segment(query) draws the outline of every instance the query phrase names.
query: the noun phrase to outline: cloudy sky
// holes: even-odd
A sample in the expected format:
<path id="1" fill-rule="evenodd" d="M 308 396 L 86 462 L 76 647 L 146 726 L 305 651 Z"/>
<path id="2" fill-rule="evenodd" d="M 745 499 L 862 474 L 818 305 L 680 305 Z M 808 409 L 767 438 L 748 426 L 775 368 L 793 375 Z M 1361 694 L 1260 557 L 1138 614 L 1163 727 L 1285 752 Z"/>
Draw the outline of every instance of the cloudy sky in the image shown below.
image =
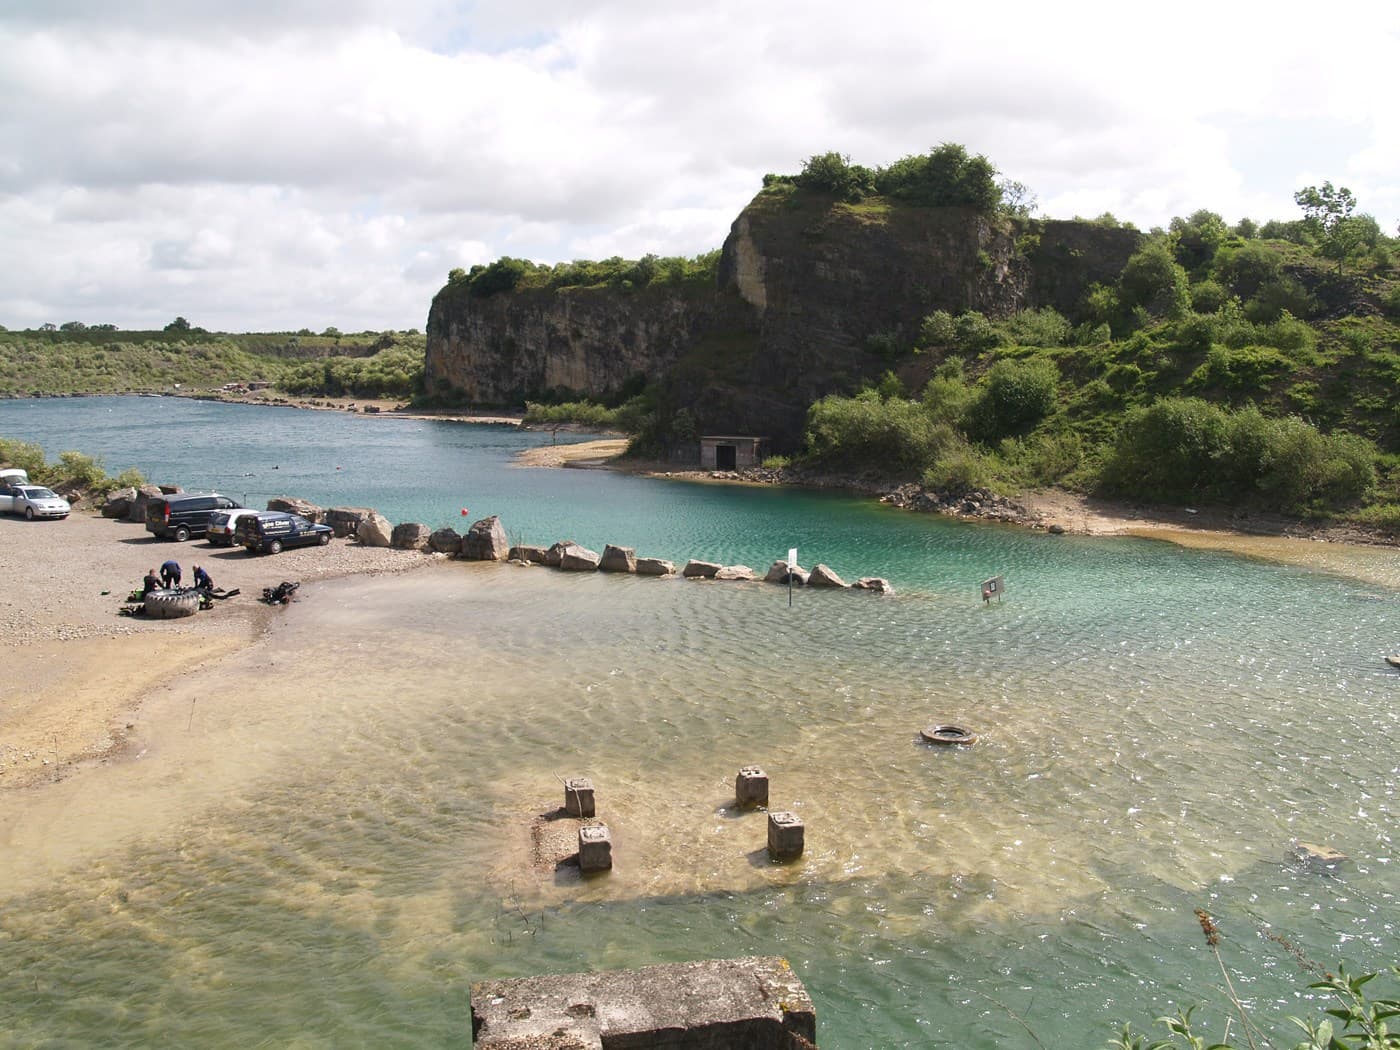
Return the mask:
<path id="1" fill-rule="evenodd" d="M 0 323 L 11 329 L 71 321 L 159 328 L 177 315 L 216 331 L 420 328 L 448 270 L 513 255 L 541 262 L 647 254 L 694 255 L 716 248 L 766 172 L 798 172 L 805 157 L 834 149 L 872 167 L 952 141 L 988 156 L 1006 176 L 1029 184 L 1047 217 L 1112 213 L 1146 228 L 1206 207 L 1234 220 L 1297 217 L 1292 191 L 1326 179 L 1346 185 L 1390 233 L 1400 218 L 1400 3 L 1110 3 L 726 0 L 480 0 L 0 0 Z"/>

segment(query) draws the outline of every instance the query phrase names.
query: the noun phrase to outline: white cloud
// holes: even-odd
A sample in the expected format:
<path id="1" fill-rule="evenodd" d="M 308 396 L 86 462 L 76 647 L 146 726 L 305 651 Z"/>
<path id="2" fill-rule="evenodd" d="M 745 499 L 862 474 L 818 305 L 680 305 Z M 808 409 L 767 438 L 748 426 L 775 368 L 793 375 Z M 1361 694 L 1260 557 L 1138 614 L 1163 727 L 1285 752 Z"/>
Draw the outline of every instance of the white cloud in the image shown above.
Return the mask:
<path id="1" fill-rule="evenodd" d="M 19 145 L 0 158 L 0 322 L 10 327 L 68 320 L 160 326 L 178 313 L 209 328 L 419 328 L 447 270 L 510 254 L 545 262 L 606 255 L 696 254 L 716 247 L 766 171 L 797 171 L 805 157 L 835 148 L 870 166 L 956 140 L 1031 186 L 1049 215 L 1114 213 L 1146 227 L 1205 206 L 1233 218 L 1291 216 L 1293 188 L 1324 178 L 1349 185 L 1389 230 L 1400 213 L 1400 120 L 1393 109 L 1393 70 L 1400 67 L 1400 18 L 1389 5 L 1341 1 L 1320 21 L 1313 7 L 1183 3 L 1165 9 L 1089 2 L 1055 7 L 1010 0 L 993 8 L 879 0 L 855 8 L 825 0 L 701 5 L 421 0 L 253 0 L 235 5 L 204 0 L 0 0 L 0 138 Z"/>

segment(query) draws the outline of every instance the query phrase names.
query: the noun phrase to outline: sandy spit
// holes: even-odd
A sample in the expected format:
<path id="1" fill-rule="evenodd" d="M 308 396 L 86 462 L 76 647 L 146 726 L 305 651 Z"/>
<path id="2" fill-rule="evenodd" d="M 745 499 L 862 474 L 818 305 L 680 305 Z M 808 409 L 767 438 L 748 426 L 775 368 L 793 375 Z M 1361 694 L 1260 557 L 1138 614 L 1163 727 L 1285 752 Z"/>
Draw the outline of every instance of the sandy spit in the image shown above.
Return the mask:
<path id="1" fill-rule="evenodd" d="M 0 687 L 0 792 L 63 778 L 78 764 L 109 760 L 121 752 L 144 689 L 163 678 L 202 668 L 255 641 L 274 616 L 294 611 L 294 606 L 272 608 L 258 601 L 263 589 L 285 580 L 306 584 L 352 573 L 400 572 L 431 564 L 435 558 L 418 552 L 365 547 L 339 538 L 327 546 L 289 550 L 275 556 L 252 556 L 237 548 L 216 548 L 199 539 L 183 544 L 155 539 L 139 524 L 107 519 L 79 511 L 62 521 L 32 522 L 0 515 L 0 645 L 8 670 Z M 188 619 L 161 621 L 119 615 L 119 609 L 147 572 L 172 557 L 182 565 L 187 583 L 196 564 L 204 565 L 218 587 L 242 593 Z"/>

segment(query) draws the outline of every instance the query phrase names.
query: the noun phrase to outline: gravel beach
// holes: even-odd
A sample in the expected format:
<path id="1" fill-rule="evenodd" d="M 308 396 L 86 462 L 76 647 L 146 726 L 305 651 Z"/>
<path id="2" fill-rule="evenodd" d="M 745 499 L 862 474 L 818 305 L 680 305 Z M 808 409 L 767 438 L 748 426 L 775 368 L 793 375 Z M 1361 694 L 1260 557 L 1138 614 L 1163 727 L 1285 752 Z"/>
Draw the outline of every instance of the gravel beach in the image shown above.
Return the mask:
<path id="1" fill-rule="evenodd" d="M 285 580 L 306 584 L 348 574 L 401 572 L 432 564 L 435 558 L 418 552 L 366 547 L 340 538 L 327 546 L 289 550 L 275 556 L 252 556 L 238 548 L 215 548 L 201 539 L 182 544 L 155 539 L 140 525 L 77 511 L 65 520 L 32 522 L 0 515 L 0 641 L 10 663 L 23 668 L 23 674 L 7 674 L 0 690 L 0 790 L 11 790 L 59 778 L 83 762 L 107 760 L 120 751 L 143 688 L 168 675 L 190 672 L 253 641 L 275 616 L 289 611 L 260 603 L 261 590 Z M 171 557 L 181 564 L 187 584 L 197 563 L 207 569 L 217 587 L 242 593 L 184 620 L 155 620 L 119 615 L 119 609 L 147 572 Z"/>

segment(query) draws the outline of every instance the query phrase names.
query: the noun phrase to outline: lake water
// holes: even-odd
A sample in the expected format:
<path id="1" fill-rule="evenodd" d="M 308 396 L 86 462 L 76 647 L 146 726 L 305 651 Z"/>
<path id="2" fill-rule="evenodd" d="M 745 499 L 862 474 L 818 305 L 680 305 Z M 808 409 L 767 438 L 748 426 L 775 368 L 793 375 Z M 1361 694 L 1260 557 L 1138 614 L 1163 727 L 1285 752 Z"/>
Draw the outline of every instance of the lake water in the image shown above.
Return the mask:
<path id="1" fill-rule="evenodd" d="M 641 480 L 606 472 L 512 468 L 509 453 L 549 437 L 493 428 L 151 399 L 0 402 L 0 435 L 86 451 L 186 486 L 273 495 L 376 506 L 394 520 L 461 525 L 460 508 L 500 515 L 513 538 L 627 543 L 651 554 L 766 565 L 797 544 L 804 563 L 891 577 L 900 593 L 796 592 L 770 586 L 663 581 L 454 563 L 399 578 L 342 580 L 308 589 L 264 641 L 202 677 L 147 700 L 149 755 L 0 805 L 32 807 L 8 851 L 45 850 L 45 875 L 0 882 L 0 1045 L 437 1046 L 469 1042 L 468 984 L 477 979 L 749 954 L 786 955 L 814 995 L 822 1047 L 1018 1047 L 1044 1046 L 1099 1047 L 1124 1019 L 1138 1023 L 1197 1001 L 1212 1035 L 1223 1035 L 1224 991 L 1191 909 L 1212 911 L 1235 987 L 1262 1020 L 1319 1010 L 1297 991 L 1311 979 L 1268 934 L 1284 937 L 1322 965 L 1371 970 L 1396 961 L 1399 678 L 1379 658 L 1397 647 L 1397 589 L 1338 575 L 1130 539 L 1096 540 L 942 521 L 831 495 Z M 616 869 L 600 879 L 531 869 L 529 821 L 562 800 L 559 776 L 590 775 L 615 840 Z M 757 762 L 770 773 L 773 805 L 796 810 L 807 824 L 807 854 L 791 866 L 765 862 L 763 816 L 729 811 L 736 769 Z M 1353 858 L 1339 876 L 1313 875 L 1284 861 L 1294 839 L 1333 845 Z M 982 734 L 972 749 L 928 748 L 916 731 L 932 721 L 960 722 Z M 1008 580 L 1005 602 L 982 606 L 976 584 L 998 571 Z M 260 676 L 260 688 L 224 696 L 218 683 Z M 154 411 L 198 427 L 155 426 L 138 422 Z"/>

